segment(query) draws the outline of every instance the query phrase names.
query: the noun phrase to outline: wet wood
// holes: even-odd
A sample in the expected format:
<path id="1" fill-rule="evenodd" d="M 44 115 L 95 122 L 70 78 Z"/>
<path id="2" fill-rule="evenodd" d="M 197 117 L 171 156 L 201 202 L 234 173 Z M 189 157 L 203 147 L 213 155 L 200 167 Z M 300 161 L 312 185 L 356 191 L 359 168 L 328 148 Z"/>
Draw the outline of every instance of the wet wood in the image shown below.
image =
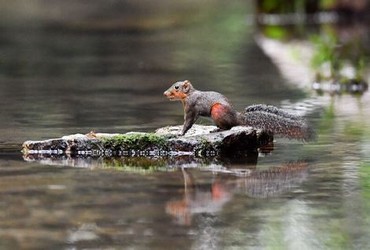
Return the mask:
<path id="1" fill-rule="evenodd" d="M 232 128 L 231 130 L 221 131 L 218 132 L 216 126 L 210 126 L 194 125 L 185 136 L 179 136 L 182 126 L 171 126 L 158 129 L 155 133 L 149 133 L 133 132 L 122 134 L 99 133 L 91 132 L 87 134 L 76 134 L 64 136 L 60 138 L 51 139 L 40 141 L 27 141 L 23 143 L 22 149 L 23 155 L 57 155 L 80 156 L 152 156 L 185 155 L 210 156 L 219 155 L 234 155 L 241 152 L 245 152 L 254 150 L 272 141 L 272 136 L 250 127 L 241 126 Z"/>

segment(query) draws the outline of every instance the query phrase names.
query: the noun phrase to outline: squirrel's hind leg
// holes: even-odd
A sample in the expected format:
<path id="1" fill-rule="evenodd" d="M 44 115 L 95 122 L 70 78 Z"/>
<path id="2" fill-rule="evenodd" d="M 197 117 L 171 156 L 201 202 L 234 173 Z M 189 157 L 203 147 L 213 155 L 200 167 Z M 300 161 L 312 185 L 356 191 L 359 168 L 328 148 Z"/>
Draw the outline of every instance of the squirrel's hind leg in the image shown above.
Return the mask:
<path id="1" fill-rule="evenodd" d="M 227 130 L 237 125 L 237 116 L 234 110 L 230 106 L 219 103 L 215 103 L 211 108 L 211 117 L 213 120 L 217 127 L 223 130 Z"/>

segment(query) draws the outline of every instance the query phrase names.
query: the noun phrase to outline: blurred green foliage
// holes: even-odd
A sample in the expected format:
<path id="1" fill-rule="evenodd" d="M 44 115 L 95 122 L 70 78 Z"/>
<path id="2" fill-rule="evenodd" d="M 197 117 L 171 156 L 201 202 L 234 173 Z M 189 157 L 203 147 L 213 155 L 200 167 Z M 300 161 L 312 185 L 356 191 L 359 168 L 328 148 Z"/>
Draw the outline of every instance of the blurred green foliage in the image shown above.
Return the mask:
<path id="1" fill-rule="evenodd" d="M 283 26 L 277 25 L 268 25 L 270 26 L 266 26 L 263 28 L 263 32 L 267 37 L 275 39 L 282 40 L 288 37 L 289 33 L 289 31 L 285 28 Z"/>

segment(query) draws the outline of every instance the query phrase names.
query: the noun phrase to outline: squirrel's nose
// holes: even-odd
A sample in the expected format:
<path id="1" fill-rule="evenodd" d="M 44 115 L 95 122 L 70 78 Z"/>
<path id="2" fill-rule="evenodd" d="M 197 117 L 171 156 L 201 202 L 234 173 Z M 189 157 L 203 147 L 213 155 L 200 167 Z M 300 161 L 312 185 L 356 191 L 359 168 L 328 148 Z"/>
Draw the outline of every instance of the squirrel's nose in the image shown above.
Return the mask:
<path id="1" fill-rule="evenodd" d="M 165 91 L 163 94 L 164 96 L 168 96 L 169 93 L 167 92 L 169 91 Z"/>

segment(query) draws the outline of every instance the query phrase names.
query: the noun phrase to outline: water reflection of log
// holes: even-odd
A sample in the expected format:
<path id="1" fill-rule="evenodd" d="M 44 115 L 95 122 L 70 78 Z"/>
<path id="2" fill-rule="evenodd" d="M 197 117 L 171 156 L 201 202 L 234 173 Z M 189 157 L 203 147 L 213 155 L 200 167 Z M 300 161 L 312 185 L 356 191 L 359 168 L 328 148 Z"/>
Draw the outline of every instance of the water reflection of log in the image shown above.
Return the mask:
<path id="1" fill-rule="evenodd" d="M 182 166 L 186 167 L 197 166 L 201 166 L 215 164 L 239 164 L 251 166 L 256 166 L 259 153 L 265 154 L 270 152 L 274 149 L 272 141 L 268 146 L 259 148 L 261 150 L 249 150 L 242 152 L 234 152 L 234 154 L 225 155 L 223 154 L 212 154 L 201 157 L 193 154 L 182 154 L 170 156 L 148 156 L 146 155 L 142 156 L 139 154 L 135 156 L 117 156 L 113 157 L 81 155 L 77 155 L 73 156 L 64 154 L 50 154 L 46 153 L 32 154 L 23 154 L 23 160 L 30 162 L 37 162 L 44 165 L 64 166 L 88 168 L 123 168 L 127 167 L 138 168 L 145 168 L 149 167 L 156 168 L 163 168 L 175 166 Z"/>
<path id="2" fill-rule="evenodd" d="M 192 155 L 186 155 L 171 157 L 148 157 L 144 156 L 128 157 L 74 157 L 63 155 L 35 154 L 30 155 L 23 155 L 23 159 L 28 162 L 36 162 L 43 165 L 58 166 L 64 166 L 80 168 L 114 168 L 122 170 L 131 168 L 131 170 L 138 169 L 143 169 L 150 168 L 157 169 L 164 168 L 162 169 L 174 168 L 174 166 L 197 167 L 201 166 L 216 165 L 225 162 L 227 163 L 234 162 L 234 159 L 227 158 L 223 159 L 214 156 L 212 157 L 204 157 L 200 158 Z M 253 153 L 253 155 L 247 155 L 242 159 L 245 159 L 244 164 L 256 166 L 258 153 Z M 249 162 L 249 156 L 252 162 Z"/>
<path id="3" fill-rule="evenodd" d="M 262 198 L 273 197 L 288 191 L 300 184 L 306 179 L 309 166 L 304 162 L 297 162 L 295 163 L 290 163 L 277 167 L 273 167 L 267 170 L 260 171 L 251 169 L 243 171 L 246 177 L 240 178 L 240 170 L 232 169 L 225 175 L 225 171 L 220 171 L 215 181 L 208 185 L 204 185 L 198 186 L 194 178 L 188 170 L 182 169 L 184 180 L 183 197 L 178 200 L 173 200 L 166 203 L 166 212 L 175 218 L 178 224 L 190 225 L 192 221 L 192 216 L 198 214 L 206 213 L 213 214 L 221 211 L 224 205 L 231 200 L 234 194 L 239 193 L 245 194 L 249 197 L 258 198 Z"/>

